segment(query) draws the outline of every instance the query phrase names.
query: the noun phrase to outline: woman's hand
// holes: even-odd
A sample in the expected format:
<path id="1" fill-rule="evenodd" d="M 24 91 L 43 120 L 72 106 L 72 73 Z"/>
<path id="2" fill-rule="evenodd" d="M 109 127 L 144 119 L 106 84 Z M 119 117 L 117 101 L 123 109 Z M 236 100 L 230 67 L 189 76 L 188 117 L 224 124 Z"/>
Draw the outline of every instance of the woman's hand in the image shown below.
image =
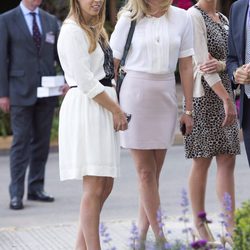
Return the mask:
<path id="1" fill-rule="evenodd" d="M 118 103 L 112 100 L 104 90 L 103 92 L 102 92 L 94 97 L 93 100 L 97 102 L 99 104 L 104 108 L 108 110 L 112 113 L 113 117 L 113 124 L 115 131 L 124 130 L 126 130 L 128 127 L 128 122 L 126 116 L 126 115 L 121 109 Z"/>
<path id="2" fill-rule="evenodd" d="M 0 110 L 1 110 L 5 113 L 9 113 L 10 109 L 10 102 L 9 97 L 0 97 Z"/>
<path id="3" fill-rule="evenodd" d="M 224 100 L 223 99 L 223 103 L 225 112 L 225 116 L 224 120 L 222 124 L 222 127 L 228 126 L 232 125 L 235 121 L 235 120 L 237 117 L 236 107 L 235 106 L 232 100 L 230 99 L 232 98 L 228 98 Z"/>
<path id="4" fill-rule="evenodd" d="M 221 61 L 219 61 L 211 56 L 210 52 L 208 55 L 208 60 L 200 66 L 200 70 L 204 72 L 205 73 L 217 73 L 225 70 L 225 63 Z"/>
<path id="5" fill-rule="evenodd" d="M 127 118 L 124 112 L 122 111 L 117 112 L 113 113 L 113 118 L 114 128 L 116 132 L 121 131 L 127 130 L 128 126 L 128 123 Z"/>
<path id="6" fill-rule="evenodd" d="M 193 117 L 190 115 L 188 115 L 184 113 L 184 115 L 183 113 L 180 119 L 180 123 L 182 124 L 185 124 L 186 130 L 184 135 L 186 136 L 190 134 L 191 134 L 193 127 Z"/>
<path id="7" fill-rule="evenodd" d="M 69 89 L 69 85 L 66 83 L 62 86 L 61 87 L 63 97 L 64 96 L 65 96 Z"/>

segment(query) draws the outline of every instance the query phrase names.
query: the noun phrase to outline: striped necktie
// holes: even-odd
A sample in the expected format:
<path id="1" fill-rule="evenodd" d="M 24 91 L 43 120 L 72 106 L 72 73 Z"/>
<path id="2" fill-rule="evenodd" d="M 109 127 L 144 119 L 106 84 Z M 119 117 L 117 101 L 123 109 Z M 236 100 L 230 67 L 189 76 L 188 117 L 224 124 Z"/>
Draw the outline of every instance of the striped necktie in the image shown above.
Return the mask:
<path id="1" fill-rule="evenodd" d="M 250 63 L 250 6 L 249 6 L 247 19 L 246 26 L 246 40 L 245 57 L 245 62 L 246 64 Z M 250 100 L 250 83 L 244 85 L 245 93 Z"/>
<path id="2" fill-rule="evenodd" d="M 33 21 L 32 30 L 33 34 L 32 34 L 34 42 L 38 52 L 40 51 L 41 43 L 41 33 L 40 33 L 38 25 L 36 21 L 36 13 L 34 12 L 30 12 L 30 13 L 33 17 Z"/>

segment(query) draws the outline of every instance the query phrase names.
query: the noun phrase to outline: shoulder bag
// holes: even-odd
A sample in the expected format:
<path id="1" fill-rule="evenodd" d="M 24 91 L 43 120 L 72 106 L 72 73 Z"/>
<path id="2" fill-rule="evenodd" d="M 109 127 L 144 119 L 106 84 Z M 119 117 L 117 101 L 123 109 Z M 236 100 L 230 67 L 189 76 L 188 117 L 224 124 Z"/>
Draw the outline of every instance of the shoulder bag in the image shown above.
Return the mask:
<path id="1" fill-rule="evenodd" d="M 117 80 L 116 85 L 116 90 L 118 99 L 119 101 L 119 95 L 122 84 L 123 81 L 126 75 L 126 73 L 123 68 L 125 64 L 126 58 L 130 48 L 131 43 L 135 28 L 136 22 L 134 19 L 131 23 L 128 35 L 124 49 L 123 55 L 119 65 L 118 72 Z"/>

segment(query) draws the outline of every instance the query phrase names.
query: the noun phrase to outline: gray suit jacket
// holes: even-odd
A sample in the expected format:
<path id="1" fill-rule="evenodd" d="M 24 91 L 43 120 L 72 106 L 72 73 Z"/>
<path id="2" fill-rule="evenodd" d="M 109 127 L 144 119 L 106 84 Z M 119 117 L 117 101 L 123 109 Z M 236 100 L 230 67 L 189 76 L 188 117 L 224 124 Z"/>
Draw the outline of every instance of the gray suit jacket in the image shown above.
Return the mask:
<path id="1" fill-rule="evenodd" d="M 40 52 L 38 53 L 34 43 L 33 38 L 29 31 L 24 17 L 20 7 L 19 6 L 1 15 L 0 16 L 0 97 L 9 97 L 11 105 L 26 106 L 33 105 L 37 99 L 37 86 L 40 86 L 42 76 L 52 76 L 56 74 L 55 67 L 55 60 L 57 60 L 57 49 L 56 47 L 59 30 L 58 23 L 55 17 L 40 9 L 39 10 L 42 28 L 42 42 Z M 47 33 L 55 37 L 54 43 L 46 41 Z"/>

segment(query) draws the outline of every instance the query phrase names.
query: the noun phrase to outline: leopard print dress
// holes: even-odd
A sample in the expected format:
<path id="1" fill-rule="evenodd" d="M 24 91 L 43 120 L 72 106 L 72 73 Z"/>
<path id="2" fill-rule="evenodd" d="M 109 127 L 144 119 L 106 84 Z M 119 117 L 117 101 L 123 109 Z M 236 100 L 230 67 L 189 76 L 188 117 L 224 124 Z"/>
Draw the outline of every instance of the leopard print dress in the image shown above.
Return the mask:
<path id="1" fill-rule="evenodd" d="M 239 127 L 237 120 L 232 126 L 223 127 L 221 126 L 225 116 L 224 111 L 223 103 L 211 88 L 206 81 L 202 77 L 202 84 L 205 91 L 205 95 L 201 97 L 193 99 L 194 117 L 194 125 L 192 133 L 184 138 L 185 150 L 185 154 L 186 158 L 197 158 L 201 157 L 206 158 L 212 157 L 221 154 L 228 154 L 235 155 L 240 154 Z M 220 13 L 220 19 L 221 23 L 216 23 L 202 10 L 198 6 L 194 6 L 201 12 L 205 22 L 207 30 L 207 38 L 208 50 L 211 55 L 218 60 L 226 61 L 227 51 L 228 27 L 228 22 Z M 222 82 L 224 86 L 233 99 L 233 94 L 230 80 L 226 72 L 222 72 L 220 75 Z"/>

